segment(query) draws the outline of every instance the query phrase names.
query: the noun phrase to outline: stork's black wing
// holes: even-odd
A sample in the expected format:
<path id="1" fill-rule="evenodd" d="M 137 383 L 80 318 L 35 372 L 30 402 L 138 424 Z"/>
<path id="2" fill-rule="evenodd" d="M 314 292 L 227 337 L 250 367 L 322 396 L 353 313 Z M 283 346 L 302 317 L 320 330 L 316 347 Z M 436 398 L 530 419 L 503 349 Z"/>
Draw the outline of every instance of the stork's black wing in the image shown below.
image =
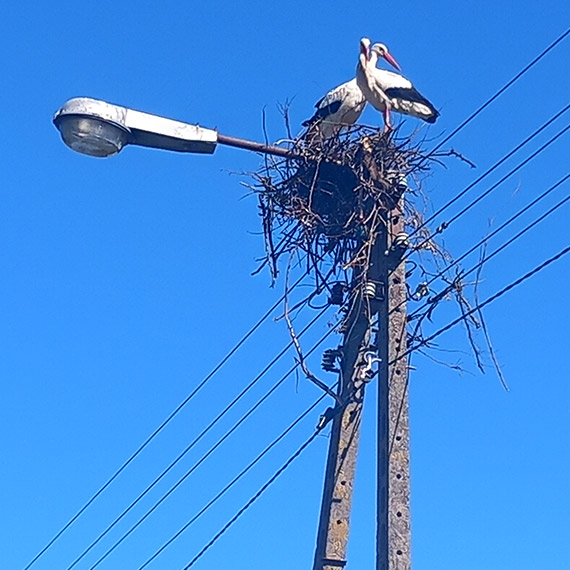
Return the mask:
<path id="1" fill-rule="evenodd" d="M 326 97 L 324 97 L 316 104 L 317 110 L 311 118 L 307 120 L 302 123 L 303 126 L 308 127 L 313 124 L 319 121 L 323 120 L 337 112 L 340 108 L 342 104 L 342 100 L 333 101 L 327 104 L 322 105 L 325 101 Z"/>
<path id="2" fill-rule="evenodd" d="M 385 89 L 385 92 L 388 97 L 392 99 L 401 99 L 403 100 L 421 104 L 425 106 L 431 111 L 432 115 L 424 119 L 429 123 L 434 123 L 439 115 L 439 113 L 432 103 L 423 96 L 418 90 L 413 87 L 392 87 Z"/>

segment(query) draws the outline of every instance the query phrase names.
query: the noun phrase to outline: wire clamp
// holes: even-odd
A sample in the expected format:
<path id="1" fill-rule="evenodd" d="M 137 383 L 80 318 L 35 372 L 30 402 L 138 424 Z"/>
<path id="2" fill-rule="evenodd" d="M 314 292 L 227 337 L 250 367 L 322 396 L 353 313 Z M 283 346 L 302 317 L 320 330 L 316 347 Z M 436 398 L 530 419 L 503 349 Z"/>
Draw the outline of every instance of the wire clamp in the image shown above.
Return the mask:
<path id="1" fill-rule="evenodd" d="M 430 292 L 427 282 L 422 282 L 417 285 L 417 286 L 413 294 L 412 293 L 412 298 L 413 300 L 418 301 L 429 294 Z"/>
<path id="2" fill-rule="evenodd" d="M 373 367 L 373 365 L 382 361 L 382 359 L 378 357 L 376 352 L 371 350 L 367 350 L 362 356 L 363 362 L 361 363 L 361 367 L 358 373 L 358 379 L 365 383 L 369 383 L 374 377 L 377 373 L 377 368 L 376 371 Z"/>

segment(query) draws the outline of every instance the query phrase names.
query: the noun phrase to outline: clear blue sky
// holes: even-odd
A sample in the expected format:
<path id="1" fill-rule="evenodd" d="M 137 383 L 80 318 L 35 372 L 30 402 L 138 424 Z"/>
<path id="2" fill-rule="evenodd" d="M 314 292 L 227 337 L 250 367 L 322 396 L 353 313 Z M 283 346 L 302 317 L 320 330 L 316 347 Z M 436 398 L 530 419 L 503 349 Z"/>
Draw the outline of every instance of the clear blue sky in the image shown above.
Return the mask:
<path id="1" fill-rule="evenodd" d="M 261 140 L 264 108 L 271 140 L 285 135 L 276 104 L 292 98 L 291 119 L 295 128 L 312 113 L 312 105 L 326 90 L 353 77 L 360 36 L 387 43 L 407 74 L 442 112 L 429 137 L 447 134 L 570 25 L 570 5 L 563 1 L 394 3 L 300 2 L 99 2 L 7 3 L 0 27 L 3 86 L 0 95 L 3 118 L 0 277 L 1 400 L 0 568 L 21 570 L 193 388 L 282 293 L 282 281 L 271 290 L 268 275 L 250 276 L 263 249 L 255 198 L 247 197 L 236 173 L 257 168 L 260 158 L 242 151 L 220 148 L 212 158 L 129 148 L 113 159 L 97 160 L 75 154 L 62 144 L 50 118 L 70 96 L 89 96 L 211 127 L 232 135 Z M 486 318 L 512 392 L 505 393 L 494 375 L 477 373 L 460 328 L 440 337 L 441 346 L 466 353 L 437 356 L 462 360 L 469 373 L 461 376 L 420 356 L 411 379 L 413 550 L 414 569 L 569 569 L 570 449 L 568 318 L 568 259 L 564 259 L 489 307 Z M 102 530 L 287 342 L 284 322 L 269 322 L 35 566 L 38 570 L 65 569 Z M 311 568 L 327 442 L 323 435 L 199 563 L 200 568 Z M 127 541 L 99 568 L 136 569 L 318 395 L 305 379 L 293 377 Z M 565 41 L 449 144 L 478 164 L 477 172 L 458 162 L 437 170 L 424 184 L 436 209 L 568 102 L 570 40 Z M 498 224 L 568 172 L 570 141 L 568 134 L 444 233 L 446 247 L 457 256 L 484 234 L 490 217 Z M 181 569 L 311 432 L 319 412 L 303 423 L 231 493 L 160 556 L 150 568 Z M 481 296 L 486 297 L 570 243 L 568 206 L 485 267 Z M 374 385 L 366 407 L 348 568 L 373 568 Z M 88 568 L 293 363 L 290 353 L 237 408 L 76 569 Z M 434 330 L 457 315 L 451 302 L 434 317 Z M 568 123 L 568 113 L 539 139 L 534 149 Z M 327 330 L 324 322 L 307 336 L 307 348 Z M 473 192 L 480 192 L 517 163 L 516 159 Z M 381 117 L 367 109 L 364 121 L 381 124 Z M 540 209 L 528 213 L 517 228 L 539 216 Z M 549 203 L 568 193 L 568 183 Z"/>

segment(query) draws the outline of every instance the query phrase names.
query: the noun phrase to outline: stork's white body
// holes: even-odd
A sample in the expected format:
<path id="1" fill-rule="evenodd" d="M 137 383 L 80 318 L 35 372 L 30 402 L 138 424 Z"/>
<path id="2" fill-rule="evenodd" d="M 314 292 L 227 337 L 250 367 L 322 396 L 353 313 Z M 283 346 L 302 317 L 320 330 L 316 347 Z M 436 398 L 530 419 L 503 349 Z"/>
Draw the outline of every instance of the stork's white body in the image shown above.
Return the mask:
<path id="1" fill-rule="evenodd" d="M 417 91 L 411 82 L 400 74 L 377 68 L 378 54 L 372 49 L 368 58 L 361 55 L 357 69 L 356 76 L 357 82 L 369 103 L 379 111 L 383 113 L 386 120 L 390 109 L 391 110 L 419 118 L 433 124 L 440 114 L 431 103 Z"/>
<path id="2" fill-rule="evenodd" d="M 362 113 L 366 104 L 366 99 L 355 78 L 334 88 L 315 104 L 316 110 L 315 114 L 302 125 L 319 134 L 321 138 L 326 139 L 336 135 L 344 127 L 352 125 L 358 120 Z"/>

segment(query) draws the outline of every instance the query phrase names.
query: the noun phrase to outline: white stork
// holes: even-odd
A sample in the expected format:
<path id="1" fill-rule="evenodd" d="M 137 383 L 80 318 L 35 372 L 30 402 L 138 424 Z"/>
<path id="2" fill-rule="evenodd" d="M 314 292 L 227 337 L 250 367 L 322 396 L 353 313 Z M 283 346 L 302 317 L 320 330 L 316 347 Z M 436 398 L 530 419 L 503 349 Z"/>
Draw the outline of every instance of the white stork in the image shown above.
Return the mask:
<path id="1" fill-rule="evenodd" d="M 312 117 L 301 124 L 319 134 L 322 139 L 327 139 L 337 134 L 344 127 L 354 124 L 359 118 L 363 111 L 366 104 L 366 100 L 355 78 L 334 88 L 315 104 L 316 111 Z"/>
<path id="2" fill-rule="evenodd" d="M 400 71 L 400 66 L 389 52 L 385 44 L 377 43 L 368 49 L 368 57 L 364 57 L 364 51 L 369 42 L 365 37 L 361 42 L 361 53 L 357 70 L 357 81 L 370 104 L 383 113 L 386 130 L 391 130 L 390 115 L 390 110 L 420 118 L 430 123 L 434 123 L 439 115 L 433 104 L 420 94 L 409 80 L 399 74 L 382 69 L 376 67 L 379 58 L 383 58 Z"/>

